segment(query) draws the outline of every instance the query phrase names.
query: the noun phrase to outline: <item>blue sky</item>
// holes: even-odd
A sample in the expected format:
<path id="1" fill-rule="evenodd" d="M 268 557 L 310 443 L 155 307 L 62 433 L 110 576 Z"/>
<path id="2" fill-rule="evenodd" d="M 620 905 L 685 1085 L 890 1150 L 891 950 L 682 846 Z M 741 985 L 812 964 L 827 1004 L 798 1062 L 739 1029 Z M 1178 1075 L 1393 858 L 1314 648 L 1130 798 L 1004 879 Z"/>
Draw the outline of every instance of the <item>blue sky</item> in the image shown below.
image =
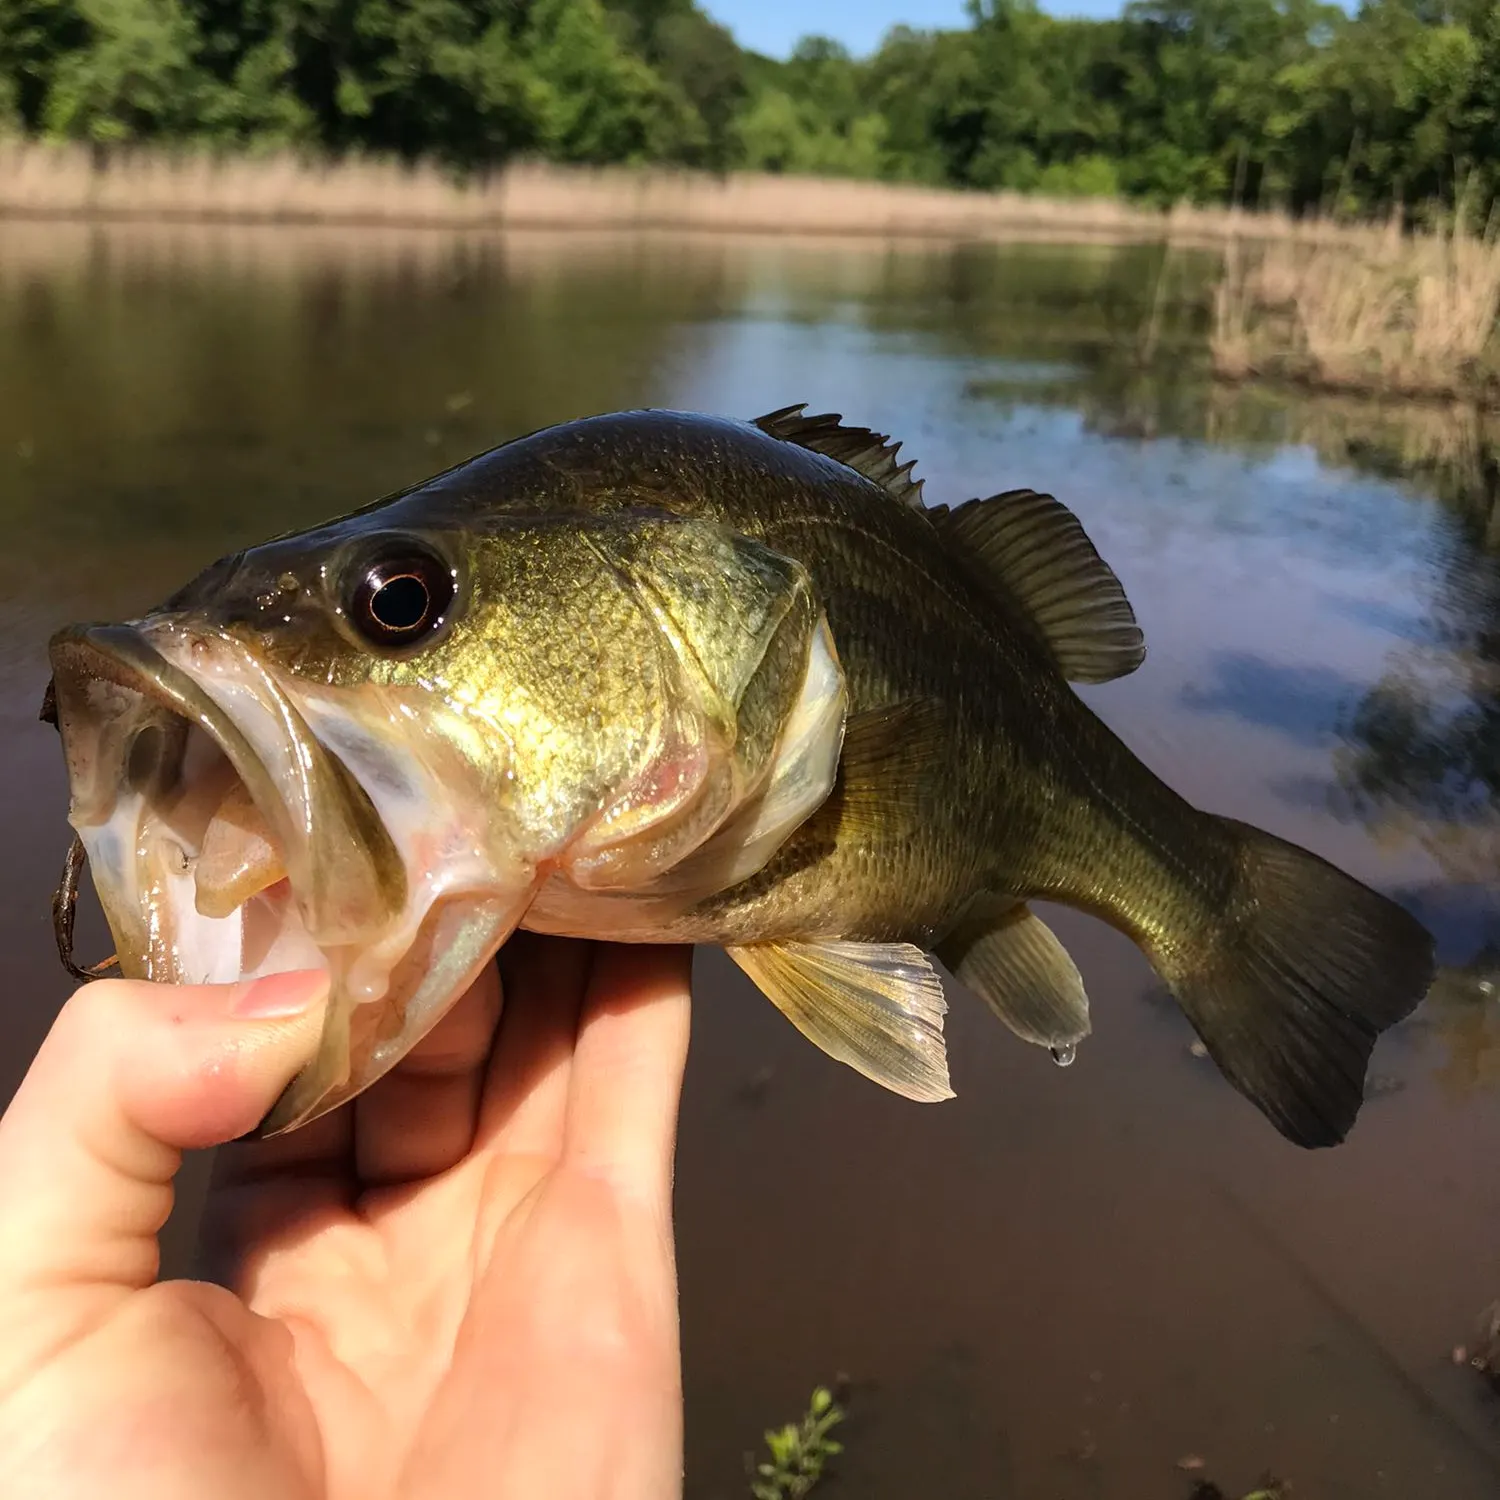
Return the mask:
<path id="1" fill-rule="evenodd" d="M 924 28 L 966 26 L 963 0 L 799 0 L 699 0 L 704 10 L 731 30 L 741 45 L 774 57 L 785 57 L 800 36 L 813 32 L 833 37 L 857 55 L 872 52 L 890 26 L 903 23 Z M 1044 0 L 1043 8 L 1056 14 L 1101 16 L 1119 14 L 1122 0 Z"/>

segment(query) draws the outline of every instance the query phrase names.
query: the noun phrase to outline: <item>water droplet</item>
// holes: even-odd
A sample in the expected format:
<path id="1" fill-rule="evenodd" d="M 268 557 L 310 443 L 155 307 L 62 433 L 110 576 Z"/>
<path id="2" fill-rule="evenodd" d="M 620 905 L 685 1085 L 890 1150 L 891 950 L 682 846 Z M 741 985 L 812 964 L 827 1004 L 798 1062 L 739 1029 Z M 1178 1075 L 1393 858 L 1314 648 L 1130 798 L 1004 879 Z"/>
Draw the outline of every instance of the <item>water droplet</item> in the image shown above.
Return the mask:
<path id="1" fill-rule="evenodd" d="M 1049 1049 L 1051 1057 L 1057 1066 L 1064 1068 L 1072 1065 L 1076 1058 L 1077 1052 L 1076 1044 L 1068 1043 L 1058 1047 L 1053 1047 Z"/>

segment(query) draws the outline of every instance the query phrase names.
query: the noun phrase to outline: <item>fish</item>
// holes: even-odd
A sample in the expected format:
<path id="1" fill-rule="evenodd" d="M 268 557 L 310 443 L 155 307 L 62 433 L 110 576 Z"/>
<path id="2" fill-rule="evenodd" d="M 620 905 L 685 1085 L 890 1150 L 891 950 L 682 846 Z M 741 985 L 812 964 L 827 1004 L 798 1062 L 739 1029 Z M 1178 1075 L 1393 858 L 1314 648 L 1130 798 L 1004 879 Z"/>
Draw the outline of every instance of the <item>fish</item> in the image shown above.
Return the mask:
<path id="1" fill-rule="evenodd" d="M 1145 660 L 1145 639 L 1123 588 L 1072 511 L 1049 493 L 1021 488 L 954 504 L 930 503 L 898 441 L 797 404 L 751 420 L 651 408 L 584 417 L 527 434 L 337 519 L 232 553 L 136 620 L 68 626 L 52 638 L 45 717 L 61 732 L 72 826 L 113 936 L 122 973 L 161 982 L 224 982 L 291 968 L 325 968 L 331 985 L 318 1046 L 258 1127 L 262 1136 L 298 1128 L 369 1088 L 428 1032 L 517 928 L 593 940 L 720 945 L 798 1030 L 834 1058 L 912 1101 L 950 1099 L 942 965 L 1019 1037 L 1067 1063 L 1092 1026 L 1081 972 L 1032 903 L 1062 903 L 1113 924 L 1143 951 L 1227 1081 L 1300 1147 L 1333 1146 L 1354 1125 L 1375 1040 L 1417 1006 L 1434 975 L 1433 938 L 1408 911 L 1307 850 L 1187 802 L 1150 771 L 1074 690 L 1127 677 Z"/>

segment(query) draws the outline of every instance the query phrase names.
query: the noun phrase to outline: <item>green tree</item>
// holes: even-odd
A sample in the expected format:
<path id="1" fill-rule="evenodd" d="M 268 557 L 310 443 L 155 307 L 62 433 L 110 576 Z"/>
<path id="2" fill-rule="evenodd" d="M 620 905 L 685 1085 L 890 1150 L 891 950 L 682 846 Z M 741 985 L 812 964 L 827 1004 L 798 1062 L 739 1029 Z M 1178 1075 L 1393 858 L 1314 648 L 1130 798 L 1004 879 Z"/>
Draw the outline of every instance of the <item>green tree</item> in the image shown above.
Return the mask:
<path id="1" fill-rule="evenodd" d="M 718 170 L 743 167 L 1069 194 L 1118 192 L 1166 205 L 1182 198 L 1361 212 L 1433 202 L 1485 215 L 1500 186 L 1500 4 L 1495 0 L 1365 0 L 1354 16 L 1323 0 L 1132 0 L 1120 18 L 1096 22 L 1053 18 L 1030 0 L 969 0 L 968 25 L 952 30 L 893 29 L 872 57 L 859 59 L 826 38 L 808 37 L 784 63 L 745 52 L 691 0 L 0 0 L 0 128 L 111 144 L 186 138 L 238 149 L 291 146 L 328 152 L 373 151 L 479 169 L 526 153 L 578 163 L 670 161 Z"/>
<path id="2" fill-rule="evenodd" d="M 38 131 L 45 99 L 59 57 L 85 46 L 89 38 L 88 25 L 75 6 L 48 0 L 10 0 L 0 5 L 0 130 Z"/>
<path id="3" fill-rule="evenodd" d="M 518 0 L 268 0 L 196 0 L 203 14 L 204 58 L 218 84 L 204 123 L 211 133 L 278 143 L 308 142 L 336 151 L 358 148 L 409 156 L 430 155 L 465 166 L 493 161 L 536 144 L 540 91 L 517 46 L 515 32 L 524 11 Z"/>
<path id="4" fill-rule="evenodd" d="M 936 184 L 957 179 L 936 130 L 947 98 L 951 95 L 947 75 L 967 48 L 967 41 L 963 33 L 918 31 L 902 25 L 889 31 L 868 67 L 867 96 L 885 122 L 884 154 L 887 177 Z"/>
<path id="5" fill-rule="evenodd" d="M 1309 166 L 1322 165 L 1322 196 L 1346 211 L 1452 194 L 1472 152 L 1469 130 L 1482 55 L 1481 45 L 1467 28 L 1438 20 L 1427 22 L 1407 0 L 1378 0 L 1365 6 L 1322 53 L 1313 83 L 1313 107 L 1302 157 Z"/>
<path id="6" fill-rule="evenodd" d="M 681 142 L 681 159 L 691 164 L 721 171 L 735 162 L 734 120 L 746 97 L 746 57 L 726 28 L 710 20 L 691 0 L 611 0 L 610 10 L 627 21 L 626 39 L 629 45 L 690 103 L 702 123 L 702 131 Z"/>
<path id="7" fill-rule="evenodd" d="M 774 75 L 777 81 L 754 90 L 737 123 L 736 134 L 742 163 L 757 170 L 876 178 L 883 175 L 887 122 L 865 99 L 865 68 L 854 60 L 842 46 L 826 38 L 814 36 L 801 40 L 788 63 Z"/>
<path id="8" fill-rule="evenodd" d="M 560 161 L 595 163 L 679 159 L 701 143 L 702 123 L 685 97 L 624 46 L 622 36 L 597 0 L 534 0 L 522 44 L 538 88 L 540 143 L 550 156 Z"/>
<path id="9" fill-rule="evenodd" d="M 202 101 L 204 78 L 194 63 L 199 41 L 193 17 L 178 0 L 77 0 L 76 11 L 82 25 L 78 44 L 57 56 L 41 111 L 41 124 L 48 133 L 105 142 L 130 142 L 156 135 L 190 133 Z"/>

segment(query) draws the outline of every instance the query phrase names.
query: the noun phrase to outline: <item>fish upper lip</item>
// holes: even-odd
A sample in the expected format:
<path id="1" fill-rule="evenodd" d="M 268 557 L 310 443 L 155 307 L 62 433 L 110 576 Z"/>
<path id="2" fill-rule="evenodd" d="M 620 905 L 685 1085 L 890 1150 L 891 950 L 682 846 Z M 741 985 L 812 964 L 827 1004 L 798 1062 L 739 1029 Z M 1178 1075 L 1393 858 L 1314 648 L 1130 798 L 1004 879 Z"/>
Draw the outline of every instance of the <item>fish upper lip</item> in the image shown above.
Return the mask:
<path id="1" fill-rule="evenodd" d="M 72 758 L 65 726 L 68 716 L 67 685 L 104 680 L 137 692 L 201 728 L 220 746 L 257 804 L 263 809 L 285 806 L 262 760 L 229 714 L 189 674 L 166 659 L 137 627 L 127 624 L 69 626 L 55 634 L 48 648 L 54 671 L 53 700 L 65 747 Z M 84 822 L 103 821 L 109 811 L 94 819 L 83 813 Z"/>

